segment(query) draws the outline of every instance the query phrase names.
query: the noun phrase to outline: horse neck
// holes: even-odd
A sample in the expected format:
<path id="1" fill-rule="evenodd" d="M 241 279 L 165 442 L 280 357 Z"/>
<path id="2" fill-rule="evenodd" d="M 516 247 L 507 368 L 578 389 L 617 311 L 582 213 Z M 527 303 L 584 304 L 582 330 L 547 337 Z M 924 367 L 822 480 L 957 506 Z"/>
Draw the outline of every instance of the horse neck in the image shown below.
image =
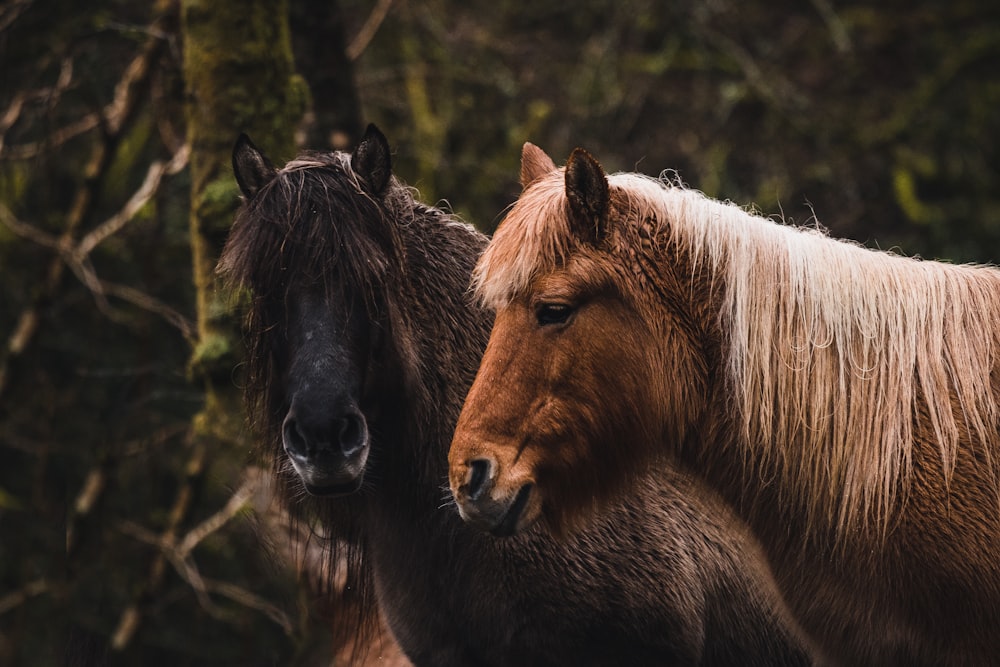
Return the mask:
<path id="1" fill-rule="evenodd" d="M 420 475 L 421 487 L 432 491 L 437 505 L 441 502 L 441 486 L 447 478 L 447 453 L 457 417 L 486 345 L 491 318 L 468 297 L 468 287 L 473 266 L 486 243 L 486 238 L 463 224 L 442 220 L 446 215 L 435 209 L 418 208 L 411 224 L 401 228 L 404 251 L 405 271 L 397 282 L 393 302 L 392 338 L 396 349 L 394 363 L 382 370 L 398 388 L 391 425 L 387 423 L 393 441 L 394 475 L 407 476 Z"/>
<path id="2" fill-rule="evenodd" d="M 738 412 L 733 409 L 726 373 L 729 343 L 720 316 L 726 300 L 725 277 L 728 266 L 726 257 L 713 258 L 692 249 L 685 239 L 670 235 L 650 224 L 637 227 L 634 236 L 623 243 L 632 265 L 629 272 L 639 283 L 632 288 L 641 298 L 647 321 L 661 323 L 662 329 L 653 332 L 654 338 L 667 344 L 687 346 L 684 355 L 696 359 L 695 366 L 704 370 L 703 405 L 681 437 L 677 452 L 682 464 L 711 485 L 747 518 L 772 505 L 754 482 L 762 478 L 774 479 L 774 471 L 736 454 L 744 444 L 740 437 L 742 426 Z M 664 383 L 676 382 L 676 375 L 665 368 Z M 663 348 L 661 358 L 670 359 L 675 351 Z M 671 432 L 665 435 L 668 441 L 675 442 L 678 436 Z"/>
<path id="3" fill-rule="evenodd" d="M 737 272 L 736 280 L 775 282 L 771 292 L 752 291 L 735 299 L 728 254 L 714 258 L 684 251 L 677 242 L 667 243 L 650 264 L 670 267 L 660 291 L 684 297 L 710 377 L 704 418 L 690 436 L 682 454 L 688 464 L 720 491 L 751 524 L 780 529 L 786 535 L 794 533 L 835 545 L 848 527 L 875 526 L 867 537 L 875 540 L 900 510 L 901 497 L 910 482 L 910 466 L 921 465 L 946 479 L 963 442 L 978 441 L 986 453 L 985 474 L 994 481 L 1000 473 L 995 425 L 1000 422 L 1000 329 L 992 324 L 1000 314 L 1000 274 L 996 270 L 947 267 L 895 257 L 885 270 L 909 270 L 915 282 L 923 271 L 935 281 L 928 292 L 949 294 L 951 321 L 941 327 L 909 318 L 909 328 L 889 335 L 929 336 L 927 345 L 920 344 L 916 359 L 903 358 L 901 363 L 914 363 L 915 398 L 903 393 L 898 400 L 917 401 L 912 433 L 905 442 L 923 441 L 921 449 L 913 443 L 893 479 L 884 482 L 866 470 L 849 448 L 862 435 L 848 442 L 840 433 L 851 420 L 874 424 L 878 415 L 848 393 L 817 395 L 816 376 L 804 375 L 799 366 L 849 374 L 846 383 L 861 365 L 850 354 L 862 335 L 843 329 L 839 362 L 833 338 L 802 356 L 795 341 L 811 341 L 818 334 L 788 315 L 802 306 L 781 300 L 780 289 L 786 289 L 779 268 L 760 261 Z M 942 454 L 942 436 L 928 414 L 938 409 L 941 424 L 953 417 L 955 434 L 947 454 Z M 858 490 L 846 486 L 873 482 L 851 478 L 843 469 L 868 475 L 888 491 L 877 489 L 862 504 Z M 950 400 L 931 407 L 922 375 L 929 375 L 937 392 L 952 390 Z M 969 368 L 969 374 L 939 381 L 932 374 L 934 368 Z M 883 456 L 901 456 L 884 434 L 868 446 L 885 448 Z M 783 342 L 778 327 L 801 327 L 802 333 Z M 774 311 L 774 337 L 762 334 L 772 323 L 759 315 Z M 880 350 L 871 354 L 883 363 L 896 358 Z M 853 394 L 864 397 L 872 393 L 871 388 L 860 384 Z M 760 369 L 747 360 L 755 354 L 768 363 Z M 947 338 L 964 328 L 969 331 L 969 340 Z M 734 361 L 745 343 L 747 356 L 737 366 Z M 797 426 L 811 408 L 814 421 Z M 817 407 L 832 402 L 831 417 Z M 965 384 L 961 399 L 953 393 Z M 872 344 L 892 346 L 889 339 Z M 985 368 L 972 369 L 976 363 L 986 363 Z"/>
<path id="4" fill-rule="evenodd" d="M 447 455 L 458 414 L 477 369 L 488 338 L 492 318 L 467 296 L 472 267 L 486 243 L 485 237 L 456 224 L 445 224 L 423 215 L 403 232 L 406 273 L 393 297 L 395 313 L 391 336 L 396 347 L 394 366 L 382 370 L 394 379 L 398 388 L 390 414 L 384 415 L 372 456 L 379 462 L 369 490 L 366 517 L 362 527 L 368 554 L 386 587 L 401 590 L 419 590 L 438 585 L 443 574 L 454 577 L 453 564 L 464 559 L 455 550 L 469 550 L 484 567 L 494 550 L 486 537 L 463 523 L 453 506 L 447 484 Z M 392 595 L 395 604 L 401 599 Z"/>

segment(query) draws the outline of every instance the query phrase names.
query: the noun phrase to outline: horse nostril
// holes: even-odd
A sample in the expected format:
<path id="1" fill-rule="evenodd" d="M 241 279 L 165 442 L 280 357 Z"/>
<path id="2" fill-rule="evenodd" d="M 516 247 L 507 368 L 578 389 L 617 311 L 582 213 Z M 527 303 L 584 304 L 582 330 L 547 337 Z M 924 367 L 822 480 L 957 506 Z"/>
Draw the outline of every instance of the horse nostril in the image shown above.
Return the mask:
<path id="1" fill-rule="evenodd" d="M 368 429 L 363 415 L 356 411 L 350 411 L 338 418 L 331 418 L 327 413 L 320 411 L 289 410 L 282 424 L 282 437 L 284 448 L 289 455 L 301 459 L 322 459 L 328 463 L 340 457 L 350 459 L 357 456 L 368 445 Z"/>
<path id="2" fill-rule="evenodd" d="M 301 457 L 305 457 L 309 455 L 309 445 L 308 440 L 301 431 L 296 420 L 290 415 L 284 420 L 282 434 L 284 448 L 289 454 Z"/>
<path id="3" fill-rule="evenodd" d="M 342 453 L 346 456 L 350 456 L 354 454 L 365 446 L 367 439 L 367 429 L 362 415 L 350 414 L 339 421 L 338 432 L 340 446 Z"/>
<path id="4" fill-rule="evenodd" d="M 474 459 L 469 462 L 469 471 L 467 483 L 467 489 L 470 499 L 476 500 L 492 486 L 493 473 L 494 463 L 489 459 Z"/>

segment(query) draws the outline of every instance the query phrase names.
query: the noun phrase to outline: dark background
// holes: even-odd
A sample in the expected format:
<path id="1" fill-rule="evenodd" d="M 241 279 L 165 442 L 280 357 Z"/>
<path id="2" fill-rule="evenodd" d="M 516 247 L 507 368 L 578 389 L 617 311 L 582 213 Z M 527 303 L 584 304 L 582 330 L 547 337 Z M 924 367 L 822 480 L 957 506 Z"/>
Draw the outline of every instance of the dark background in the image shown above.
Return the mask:
<path id="1" fill-rule="evenodd" d="M 206 185 L 191 170 L 208 152 L 198 137 L 191 86 L 201 62 L 183 57 L 187 43 L 216 43 L 195 29 L 205 6 L 228 14 L 233 35 L 262 23 L 287 37 L 287 42 L 223 41 L 204 52 L 225 61 L 232 76 L 215 90 L 239 110 L 212 135 L 226 148 L 245 130 L 281 164 L 301 148 L 348 148 L 370 120 L 378 124 L 393 145 L 396 172 L 429 202 L 443 202 L 485 231 L 492 231 L 516 195 L 520 146 L 530 139 L 561 163 L 575 146 L 587 147 L 609 171 L 676 172 L 690 186 L 798 224 L 820 222 L 834 234 L 875 247 L 950 261 L 997 262 L 1000 248 L 1000 5 L 977 0 L 694 2 L 635 0 L 524 3 L 501 0 L 264 1 L 10 0 L 0 8 L 0 470 L 0 665 L 98 664 L 165 665 L 313 665 L 327 621 L 317 617 L 265 503 L 237 394 L 239 349 L 212 356 L 216 341 L 201 324 L 220 318 L 214 284 L 197 284 L 193 251 L 216 252 L 238 197 L 225 157 L 212 156 L 220 176 Z M 118 217 L 157 161 L 166 162 L 189 143 L 191 165 L 164 175 L 136 206 Z M 288 90 L 249 90 L 290 47 L 294 57 Z M 191 212 L 203 214 L 206 191 L 224 230 L 202 234 Z M 260 118 L 290 118 L 271 132 Z"/>

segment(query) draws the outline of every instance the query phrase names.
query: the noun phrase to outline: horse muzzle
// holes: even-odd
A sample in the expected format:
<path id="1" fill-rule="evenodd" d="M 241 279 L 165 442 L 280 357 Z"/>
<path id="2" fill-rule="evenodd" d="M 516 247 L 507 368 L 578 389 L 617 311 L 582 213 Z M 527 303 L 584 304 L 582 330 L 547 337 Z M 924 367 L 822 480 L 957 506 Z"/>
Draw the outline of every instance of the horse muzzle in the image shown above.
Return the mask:
<path id="1" fill-rule="evenodd" d="M 498 467 L 495 461 L 489 458 L 477 458 L 468 462 L 462 482 L 452 488 L 455 500 L 463 520 L 498 537 L 510 536 L 530 526 L 539 517 L 538 496 L 534 483 L 529 481 L 502 487 L 498 478 Z"/>
<path id="2" fill-rule="evenodd" d="M 314 414 L 299 408 L 293 403 L 282 424 L 282 438 L 285 451 L 293 467 L 310 494 L 320 496 L 333 496 L 350 494 L 358 490 L 362 484 L 369 451 L 369 431 L 363 414 L 355 408 L 351 407 L 334 417 Z"/>

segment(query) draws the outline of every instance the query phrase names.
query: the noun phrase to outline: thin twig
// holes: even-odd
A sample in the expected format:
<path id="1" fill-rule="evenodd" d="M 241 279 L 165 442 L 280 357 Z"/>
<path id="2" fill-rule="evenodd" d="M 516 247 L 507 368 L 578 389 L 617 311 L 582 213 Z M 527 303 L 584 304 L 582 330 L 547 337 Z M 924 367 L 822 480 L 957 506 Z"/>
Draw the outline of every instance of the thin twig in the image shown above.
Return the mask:
<path id="1" fill-rule="evenodd" d="M 123 319 L 108 303 L 106 294 L 112 293 L 137 306 L 159 315 L 179 329 L 188 340 L 193 339 L 195 327 L 188 319 L 162 302 L 134 288 L 106 282 L 99 278 L 90 260 L 89 256 L 98 245 L 125 227 L 156 194 L 165 175 L 175 175 L 187 165 L 190 154 L 189 146 L 185 144 L 167 162 L 157 161 L 150 165 L 143 182 L 121 210 L 100 224 L 75 245 L 67 235 L 57 238 L 27 223 L 18 220 L 8 208 L 0 202 L 0 223 L 16 234 L 43 246 L 55 249 L 66 264 L 94 297 L 99 309 L 117 322 Z"/>
<path id="2" fill-rule="evenodd" d="M 153 62 L 158 58 L 165 41 L 158 37 L 151 37 L 127 69 L 116 89 L 114 101 L 106 107 L 109 117 L 104 125 L 105 130 L 93 147 L 91 157 L 84 169 L 84 182 L 72 197 L 72 204 L 66 216 L 66 225 L 60 237 L 60 243 L 71 244 L 78 229 L 91 211 L 96 191 L 100 187 L 101 177 L 110 166 L 114 147 L 126 122 L 135 116 L 139 107 L 140 82 L 147 76 Z M 34 339 L 40 325 L 43 305 L 54 297 L 62 283 L 66 262 L 61 254 L 50 261 L 44 282 L 23 309 L 5 347 L 0 349 L 0 397 L 8 387 L 8 369 L 11 359 L 22 354 Z M 177 10 L 176 3 L 163 6 L 163 13 L 153 21 L 154 28 L 170 20 Z"/>
<path id="3" fill-rule="evenodd" d="M 137 307 L 157 315 L 180 331 L 187 341 L 194 341 L 196 337 L 196 326 L 193 321 L 162 301 L 133 287 L 110 282 L 102 279 L 99 286 L 104 294 L 116 297 Z"/>
<path id="4" fill-rule="evenodd" d="M 33 2 L 33 0 L 13 0 L 6 5 L 0 8 L 0 31 L 5 30 L 16 21 L 19 17 Z"/>
<path id="5" fill-rule="evenodd" d="M 19 236 L 35 243 L 59 251 L 60 243 L 57 237 L 51 235 L 30 224 L 18 220 L 6 205 L 0 202 L 0 223 Z"/>
<path id="6" fill-rule="evenodd" d="M 828 0 L 810 0 L 815 9 L 829 29 L 832 40 L 839 53 L 848 53 L 852 48 L 852 42 L 846 26 L 840 18 Z"/>
<path id="7" fill-rule="evenodd" d="M 220 510 L 188 532 L 176 548 L 181 557 L 187 557 L 194 548 L 207 537 L 217 531 L 234 517 L 249 503 L 260 484 L 260 475 L 257 468 L 250 467 L 245 471 L 243 483 L 232 495 L 226 505 Z"/>
<path id="8" fill-rule="evenodd" d="M 35 158 L 49 150 L 56 148 L 76 137 L 97 128 L 100 123 L 101 115 L 95 112 L 85 115 L 65 126 L 48 133 L 44 141 L 29 142 L 12 146 L 0 152 L 0 158 L 8 160 L 27 160 Z M 1 143 L 0 148 L 4 148 Z"/>
<path id="9" fill-rule="evenodd" d="M 205 539 L 219 530 L 250 503 L 261 483 L 262 474 L 258 468 L 248 467 L 244 475 L 244 481 L 232 495 L 224 507 L 189 531 L 181 540 L 177 541 L 169 531 L 160 536 L 131 521 L 121 521 L 118 529 L 140 541 L 158 548 L 182 578 L 193 590 L 201 606 L 214 617 L 225 618 L 224 614 L 212 600 L 209 593 L 214 592 L 247 607 L 261 612 L 270 618 L 288 634 L 292 634 L 292 624 L 286 614 L 263 598 L 234 584 L 203 578 L 191 555 L 192 551 Z M 135 611 L 132 604 L 124 615 L 120 627 L 131 628 L 135 622 Z M 116 639 L 116 646 L 124 647 L 131 634 Z"/>
<path id="10" fill-rule="evenodd" d="M 87 234 L 75 247 L 73 253 L 78 258 L 88 255 L 102 242 L 119 231 L 134 218 L 141 209 L 157 192 L 164 176 L 176 174 L 187 165 L 190 154 L 189 146 L 185 143 L 173 156 L 169 162 L 156 161 L 149 166 L 146 176 L 142 184 L 119 211 Z"/>
<path id="11" fill-rule="evenodd" d="M 44 578 L 27 583 L 24 587 L 0 597 L 0 615 L 1 615 L 19 606 L 32 598 L 47 592 L 50 587 L 48 583 Z"/>
<path id="12" fill-rule="evenodd" d="M 259 611 L 269 618 L 282 628 L 287 636 L 292 636 L 294 631 L 293 625 L 288 615 L 276 606 L 264 598 L 231 583 L 208 579 L 204 579 L 204 584 L 208 591 L 216 593 L 240 604 L 245 607 Z"/>
<path id="13" fill-rule="evenodd" d="M 73 80 L 73 60 L 66 57 L 62 62 L 55 84 L 51 87 L 19 92 L 15 96 L 8 108 L 0 117 L 0 156 L 10 159 L 24 159 L 33 157 L 40 152 L 41 147 L 54 147 L 60 145 L 69 139 L 97 126 L 100 114 L 93 113 L 75 121 L 68 126 L 46 134 L 45 142 L 35 142 L 19 146 L 4 154 L 5 133 L 19 120 L 26 103 L 37 100 L 46 100 L 49 106 L 54 105 L 60 98 L 63 92 L 68 89 Z"/>
<path id="14" fill-rule="evenodd" d="M 185 467 L 185 477 L 177 493 L 167 520 L 167 525 L 162 534 L 158 536 L 132 522 L 120 524 L 120 530 L 158 547 L 159 552 L 151 564 L 147 581 L 135 598 L 123 611 L 115 630 L 112 634 L 111 646 L 114 651 L 124 650 L 140 627 L 142 620 L 141 602 L 146 596 L 155 594 L 163 584 L 168 558 L 166 551 L 176 543 L 176 536 L 178 529 L 190 512 L 193 501 L 195 484 L 204 474 L 207 455 L 207 449 L 204 443 L 200 442 L 189 427 L 188 432 L 189 442 L 192 446 L 191 454 Z"/>
<path id="15" fill-rule="evenodd" d="M 348 60 L 353 61 L 357 59 L 362 54 L 377 32 L 386 17 L 394 0 L 379 0 L 366 20 L 345 51 Z"/>

